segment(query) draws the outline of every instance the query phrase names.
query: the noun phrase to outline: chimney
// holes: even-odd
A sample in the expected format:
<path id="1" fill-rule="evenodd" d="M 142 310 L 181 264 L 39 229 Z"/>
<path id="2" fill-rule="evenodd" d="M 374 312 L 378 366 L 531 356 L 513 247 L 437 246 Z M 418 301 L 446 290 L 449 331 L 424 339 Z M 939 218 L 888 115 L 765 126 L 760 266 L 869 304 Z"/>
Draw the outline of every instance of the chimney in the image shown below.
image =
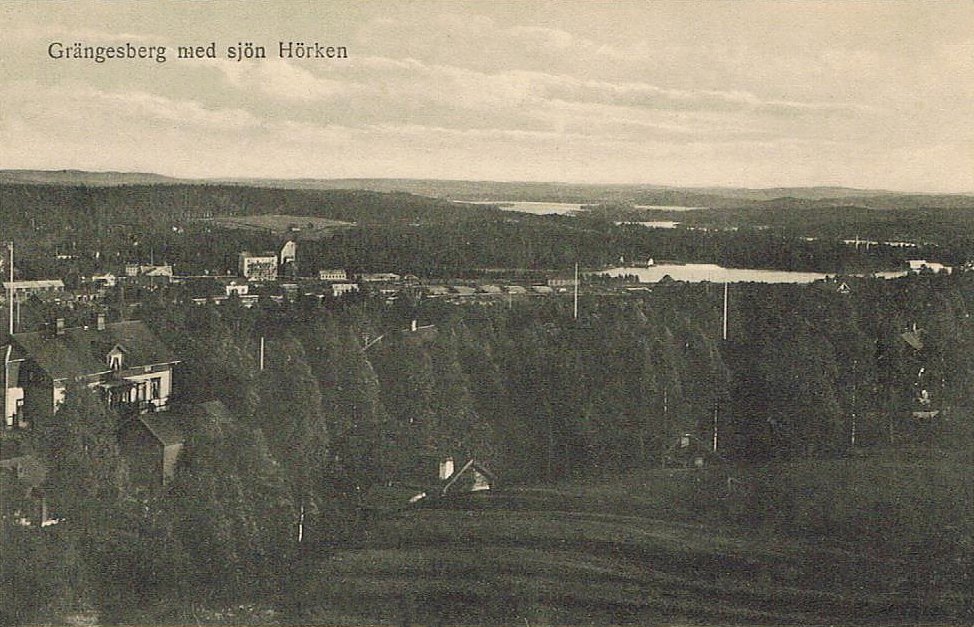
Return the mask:
<path id="1" fill-rule="evenodd" d="M 98 331 L 104 331 L 106 326 L 106 318 L 104 312 L 98 312 L 96 318 L 96 327 Z"/>
<path id="2" fill-rule="evenodd" d="M 65 329 L 65 321 L 63 317 L 58 317 L 55 321 L 55 335 L 59 336 L 64 335 Z"/>

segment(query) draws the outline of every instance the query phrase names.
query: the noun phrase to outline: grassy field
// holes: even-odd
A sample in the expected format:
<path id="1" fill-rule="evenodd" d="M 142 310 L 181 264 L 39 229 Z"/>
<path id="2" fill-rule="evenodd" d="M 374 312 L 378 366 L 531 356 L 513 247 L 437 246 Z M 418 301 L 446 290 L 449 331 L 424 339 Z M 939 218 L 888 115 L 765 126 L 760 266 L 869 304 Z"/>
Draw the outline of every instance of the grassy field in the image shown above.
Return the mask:
<path id="1" fill-rule="evenodd" d="M 903 454 L 901 460 L 888 457 L 701 471 L 663 470 L 546 488 L 527 488 L 467 495 L 377 519 L 357 545 L 313 562 L 299 580 L 302 615 L 316 622 L 413 622 L 419 624 L 584 624 L 588 623 L 727 624 L 972 624 L 972 497 L 971 466 L 963 460 L 918 458 Z M 735 494 L 725 493 L 728 474 L 743 481 Z"/>
<path id="2" fill-rule="evenodd" d="M 275 214 L 265 214 L 250 216 L 230 216 L 218 217 L 210 219 L 212 223 L 228 228 L 263 231 L 283 235 L 290 234 L 305 239 L 328 235 L 338 229 L 354 226 L 351 222 L 342 221 L 311 216 Z"/>

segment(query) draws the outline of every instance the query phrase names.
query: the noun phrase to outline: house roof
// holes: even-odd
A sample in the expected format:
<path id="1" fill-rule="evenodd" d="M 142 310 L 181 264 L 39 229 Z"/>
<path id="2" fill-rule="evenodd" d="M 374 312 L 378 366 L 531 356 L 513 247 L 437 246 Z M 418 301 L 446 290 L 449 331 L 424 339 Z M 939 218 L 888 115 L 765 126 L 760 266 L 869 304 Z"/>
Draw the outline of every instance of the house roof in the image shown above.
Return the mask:
<path id="1" fill-rule="evenodd" d="M 6 289 L 12 289 L 16 290 L 36 288 L 46 288 L 63 289 L 64 287 L 63 281 L 59 279 L 53 279 L 49 280 L 33 280 L 7 281 L 3 282 L 3 287 Z"/>
<path id="2" fill-rule="evenodd" d="M 922 350 L 924 346 L 920 338 L 918 333 L 913 331 L 908 331 L 901 334 L 900 333 L 900 337 L 908 344 L 913 348 L 917 350 Z"/>
<path id="3" fill-rule="evenodd" d="M 18 333 L 13 335 L 14 342 L 54 380 L 60 380 L 99 373 L 107 371 L 105 357 L 116 345 L 122 347 L 126 354 L 125 368 L 166 363 L 174 363 L 178 361 L 167 346 L 141 321 L 126 321 L 106 325 L 105 329 L 100 331 L 95 328 L 67 328 L 62 335 L 53 336 L 49 333 L 37 332 Z"/>
<path id="4" fill-rule="evenodd" d="M 153 414 L 141 414 L 138 419 L 163 446 L 177 445 L 185 443 L 185 438 L 181 431 L 174 425 L 170 419 Z"/>

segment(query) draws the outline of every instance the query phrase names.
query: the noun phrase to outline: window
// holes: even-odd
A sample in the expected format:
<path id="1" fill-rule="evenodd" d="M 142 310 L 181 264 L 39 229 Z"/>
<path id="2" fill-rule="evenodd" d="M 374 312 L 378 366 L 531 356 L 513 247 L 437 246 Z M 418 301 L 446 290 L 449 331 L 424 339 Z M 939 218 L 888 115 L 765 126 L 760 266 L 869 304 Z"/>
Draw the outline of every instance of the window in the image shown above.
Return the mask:
<path id="1" fill-rule="evenodd" d="M 158 377 L 150 379 L 151 393 L 150 398 L 154 400 L 161 398 L 161 377 Z"/>

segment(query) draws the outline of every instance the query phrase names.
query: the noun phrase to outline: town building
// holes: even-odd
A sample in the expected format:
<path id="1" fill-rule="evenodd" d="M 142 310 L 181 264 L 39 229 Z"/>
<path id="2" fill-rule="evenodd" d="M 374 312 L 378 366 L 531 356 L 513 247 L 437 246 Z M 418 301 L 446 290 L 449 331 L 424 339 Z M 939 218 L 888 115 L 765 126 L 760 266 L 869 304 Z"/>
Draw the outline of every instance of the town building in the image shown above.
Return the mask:
<path id="1" fill-rule="evenodd" d="M 106 273 L 93 275 L 90 279 L 90 283 L 106 287 L 115 287 L 117 282 L 117 278 L 113 273 L 108 272 Z"/>
<path id="2" fill-rule="evenodd" d="M 578 280 L 573 278 L 551 278 L 547 280 L 547 286 L 553 288 L 563 288 L 574 287 L 579 284 Z"/>
<path id="3" fill-rule="evenodd" d="M 359 276 L 360 281 L 368 283 L 375 282 L 395 282 L 400 280 L 400 275 L 393 273 L 366 273 Z"/>
<path id="4" fill-rule="evenodd" d="M 288 240 L 282 247 L 278 256 L 278 274 L 283 277 L 294 278 L 298 278 L 297 254 L 296 256 L 297 246 L 296 242 L 292 240 Z"/>
<path id="5" fill-rule="evenodd" d="M 929 261 L 922 259 L 913 259 L 908 260 L 910 272 L 915 273 L 919 273 L 925 271 L 929 271 L 934 273 L 938 273 L 944 271 L 948 274 L 952 273 L 952 268 L 937 262 Z"/>
<path id="6" fill-rule="evenodd" d="M 15 302 L 24 302 L 32 296 L 44 297 L 45 296 L 53 296 L 64 293 L 65 286 L 62 280 L 57 279 L 51 280 L 35 280 L 7 281 L 3 282 L 4 294 L 11 294 Z"/>
<path id="7" fill-rule="evenodd" d="M 173 270 L 171 264 L 126 264 L 125 269 L 125 277 L 132 278 L 141 276 L 152 277 L 173 277 Z"/>
<path id="8" fill-rule="evenodd" d="M 333 283 L 330 285 L 332 292 L 332 296 L 336 298 L 340 297 L 346 294 L 358 292 L 359 290 L 359 285 L 355 283 Z"/>
<path id="9" fill-rule="evenodd" d="M 238 270 L 240 275 L 251 281 L 273 281 L 277 279 L 278 271 L 278 263 L 277 256 L 272 252 L 260 254 L 252 254 L 246 251 L 242 251 L 238 256 Z"/>
<path id="10" fill-rule="evenodd" d="M 348 280 L 347 272 L 343 269 L 323 269 L 319 271 L 319 280 L 323 281 L 344 282 Z"/>
<path id="11" fill-rule="evenodd" d="M 425 288 L 426 294 L 430 296 L 442 296 L 450 294 L 450 290 L 448 286 L 442 285 L 430 285 Z"/>
<path id="12" fill-rule="evenodd" d="M 249 291 L 249 285 L 246 283 L 239 284 L 235 281 L 231 281 L 224 286 L 226 296 L 237 295 L 235 296 L 241 297 L 247 295 Z"/>
<path id="13" fill-rule="evenodd" d="M 167 346 L 160 341 L 143 321 L 128 321 L 106 324 L 103 315 L 98 315 L 97 325 L 66 329 L 62 319 L 58 319 L 50 331 L 14 333 L 11 337 L 11 345 L 5 353 L 5 404 L 4 426 L 9 427 L 25 427 L 50 418 L 62 403 L 68 382 L 77 380 L 100 392 L 110 406 L 137 413 L 163 411 L 168 408 L 172 382 L 172 369 L 178 361 Z"/>

